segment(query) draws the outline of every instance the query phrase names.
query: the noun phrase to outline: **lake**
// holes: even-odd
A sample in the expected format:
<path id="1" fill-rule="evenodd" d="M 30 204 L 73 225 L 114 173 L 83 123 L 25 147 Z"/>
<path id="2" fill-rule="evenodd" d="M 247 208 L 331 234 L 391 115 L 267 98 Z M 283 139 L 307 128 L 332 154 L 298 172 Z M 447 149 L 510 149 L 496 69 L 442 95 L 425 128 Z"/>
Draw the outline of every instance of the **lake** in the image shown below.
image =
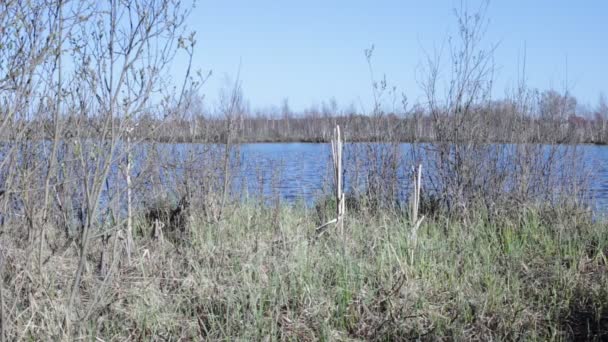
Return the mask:
<path id="1" fill-rule="evenodd" d="M 317 196 L 326 191 L 333 179 L 330 169 L 331 165 L 331 153 L 329 144 L 302 143 L 257 143 L 240 145 L 240 152 L 241 174 L 234 186 L 244 190 L 251 195 L 260 193 L 260 181 L 262 181 L 265 195 L 270 196 L 277 196 L 289 202 L 300 200 L 309 203 Z M 589 184 L 596 212 L 608 212 L 608 146 L 580 145 L 576 147 L 590 174 Z M 408 163 L 407 157 L 400 167 L 399 176 L 402 181 L 400 185 L 400 191 L 405 193 L 410 183 L 410 171 L 414 164 Z M 348 143 L 345 147 L 345 163 L 344 170 L 347 186 L 352 177 L 354 167 L 348 153 L 353 149 Z M 411 144 L 401 144 L 402 153 L 407 156 L 411 149 Z M 423 164 L 424 170 L 430 173 L 428 165 Z"/>
<path id="2" fill-rule="evenodd" d="M 244 198 L 258 198 L 262 195 L 269 201 L 279 200 L 289 203 L 301 202 L 310 205 L 317 199 L 330 193 L 333 181 L 330 145 L 314 143 L 256 143 L 239 145 L 232 157 L 233 164 L 231 188 L 233 196 Z M 157 198 L 164 196 L 175 199 L 187 185 L 201 193 L 219 193 L 223 188 L 223 166 L 224 146 L 211 144 L 152 144 L 144 143 L 136 146 L 132 155 L 134 161 L 132 173 L 135 184 L 135 200 L 145 206 Z M 344 155 L 344 168 L 345 190 L 349 193 L 353 188 L 363 191 L 366 187 L 365 170 L 375 165 L 366 158 L 376 152 L 376 148 L 395 147 L 403 157 L 397 168 L 396 181 L 389 179 L 392 175 L 379 177 L 378 182 L 389 182 L 396 185 L 393 192 L 399 200 L 407 199 L 412 180 L 412 168 L 421 161 L 425 177 L 436 174 L 432 163 L 420 156 L 415 163 L 412 156 L 413 148 L 411 144 L 388 145 L 357 143 L 345 144 Z M 574 148 L 585 166 L 581 169 L 589 173 L 587 186 L 592 198 L 592 205 L 596 213 L 608 214 L 608 146 L 584 145 L 575 146 L 511 145 L 485 145 L 490 147 L 489 153 L 493 153 L 492 148 L 497 147 L 497 155 L 508 156 L 494 162 L 510 176 L 519 174 L 508 154 L 517 149 L 530 147 L 531 155 L 542 155 L 553 149 L 570 150 Z M 124 157 L 119 154 L 114 158 L 115 163 L 101 199 L 104 204 L 116 194 L 122 198 L 125 187 L 123 169 Z M 82 168 L 77 159 L 73 158 L 67 153 L 60 153 L 62 160 L 71 160 L 72 168 L 67 168 L 60 173 L 59 183 L 75 184 L 72 179 L 81 179 Z M 82 202 L 83 195 L 79 184 L 72 191 L 75 202 Z M 502 190 L 487 184 L 477 184 L 478 189 L 489 189 L 500 195 Z M 543 177 L 541 172 L 539 177 L 531 177 L 530 182 L 542 183 Z M 41 145 L 42 156 L 47 155 L 49 146 Z M 97 144 L 90 144 L 87 148 L 94 154 Z M 95 170 L 95 161 L 89 161 L 88 169 Z M 431 192 L 431 187 L 423 184 L 423 192 Z M 571 183 L 567 177 L 560 182 L 567 184 Z M 578 171 L 580 164 L 571 168 Z M 181 189 L 175 193 L 171 194 L 172 189 Z M 510 187 L 507 180 L 502 186 Z M 471 170 L 479 173 L 485 170 Z"/>

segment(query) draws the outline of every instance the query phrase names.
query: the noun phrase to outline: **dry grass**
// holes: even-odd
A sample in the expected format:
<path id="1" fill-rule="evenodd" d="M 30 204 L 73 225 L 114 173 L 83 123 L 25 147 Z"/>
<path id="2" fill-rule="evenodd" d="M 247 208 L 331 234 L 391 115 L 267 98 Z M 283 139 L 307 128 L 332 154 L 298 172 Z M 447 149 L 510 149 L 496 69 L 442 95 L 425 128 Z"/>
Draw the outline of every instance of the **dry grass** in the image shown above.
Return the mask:
<path id="1" fill-rule="evenodd" d="M 488 340 L 492 339 L 557 340 L 602 340 L 608 336 L 608 276 L 607 272 L 608 234 L 602 225 L 585 220 L 563 217 L 557 222 L 544 222 L 540 214 L 531 210 L 499 223 L 489 224 L 482 216 L 466 225 L 443 218 L 428 219 L 419 229 L 417 250 L 412 254 L 406 217 L 381 214 L 374 217 L 362 217 L 353 212 L 345 222 L 345 237 L 333 232 L 315 240 L 313 215 L 306 208 L 280 207 L 278 214 L 273 209 L 252 205 L 229 208 L 225 220 L 210 223 L 197 215 L 192 218 L 189 240 L 174 243 L 150 239 L 150 227 L 142 221 L 136 221 L 135 231 L 140 231 L 130 266 L 125 263 L 123 241 L 112 237 L 105 248 L 112 250 L 115 242 L 120 252 L 111 260 L 108 275 L 101 277 L 98 266 L 103 245 L 93 243 L 88 255 L 79 297 L 74 306 L 71 336 L 64 336 L 62 321 L 72 278 L 78 262 L 77 250 L 71 246 L 64 254 L 53 256 L 45 265 L 43 276 L 38 276 L 26 262 L 28 248 L 8 244 L 4 246 L 7 259 L 4 282 L 4 295 L 7 333 L 11 340 L 35 339 L 168 340 L 193 339 L 228 340 Z"/>

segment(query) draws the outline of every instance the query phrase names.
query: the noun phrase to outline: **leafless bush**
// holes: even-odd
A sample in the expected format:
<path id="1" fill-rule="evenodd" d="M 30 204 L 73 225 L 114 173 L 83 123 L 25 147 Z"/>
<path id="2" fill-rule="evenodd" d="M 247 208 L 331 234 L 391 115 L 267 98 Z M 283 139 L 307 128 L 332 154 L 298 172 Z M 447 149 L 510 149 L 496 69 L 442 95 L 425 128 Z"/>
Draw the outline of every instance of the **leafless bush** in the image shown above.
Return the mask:
<path id="1" fill-rule="evenodd" d="M 435 56 L 428 57 L 426 73 L 427 77 L 423 84 L 428 103 L 434 137 L 434 141 L 428 144 L 417 144 L 414 150 L 414 157 L 429 164 L 431 172 L 427 173 L 427 181 L 448 212 L 467 215 L 473 206 L 486 206 L 490 213 L 516 205 L 559 198 L 571 189 L 563 188 L 580 182 L 582 164 L 577 164 L 579 157 L 575 147 L 554 145 L 564 140 L 561 127 L 573 109 L 573 99 L 566 94 L 562 96 L 555 92 L 547 92 L 539 96 L 535 92 L 527 90 L 525 84 L 525 75 L 512 97 L 498 107 L 491 97 L 493 78 L 492 56 L 495 46 L 484 49 L 482 45 L 487 23 L 485 17 L 487 6 L 485 1 L 481 8 L 472 13 L 464 5 L 455 11 L 458 24 L 458 34 L 455 39 L 449 38 L 448 64 L 450 69 L 445 99 L 439 96 L 443 89 L 441 75 L 442 60 Z M 537 117 L 541 125 L 549 125 L 540 130 L 530 124 Z M 492 126 L 500 126 L 500 135 L 493 134 Z M 502 140 L 516 144 L 498 143 Z M 581 192 L 570 193 L 575 197 Z M 544 136 L 538 136 L 538 132 L 543 132 Z M 537 142 L 549 143 L 544 146 Z"/>
<path id="2" fill-rule="evenodd" d="M 344 127 L 347 142 L 352 135 L 354 141 L 363 140 L 363 142 L 353 143 L 347 146 L 347 161 L 348 169 L 345 171 L 350 180 L 350 190 L 356 197 L 365 198 L 370 209 L 387 208 L 395 208 L 400 194 L 400 183 L 399 172 L 402 168 L 403 156 L 400 134 L 403 130 L 402 122 L 396 114 L 396 100 L 398 96 L 396 87 L 389 87 L 385 76 L 380 81 L 376 80 L 372 64 L 374 46 L 364 52 L 368 63 L 373 97 L 373 107 L 370 117 L 369 124 L 364 132 L 356 130 L 357 126 L 353 127 L 354 132 L 350 132 L 351 127 L 348 122 Z M 403 95 L 401 103 L 403 111 L 407 111 L 407 99 Z M 386 107 L 387 103 L 391 105 L 390 113 L 387 113 Z"/>
<path id="3" fill-rule="evenodd" d="M 94 302 L 89 307 L 77 305 L 83 274 L 87 272 L 91 241 L 102 241 L 101 259 L 107 259 L 108 253 L 116 259 L 116 246 L 107 245 L 109 237 L 115 242 L 119 231 L 126 240 L 126 253 L 130 256 L 135 247 L 133 243 L 131 200 L 142 182 L 138 180 L 131 181 L 133 151 L 141 150 L 144 137 L 132 135 L 134 126 L 160 102 L 180 102 L 185 89 L 197 86 L 188 69 L 183 86 L 175 93 L 161 93 L 168 66 L 179 49 L 191 54 L 195 36 L 184 36 L 184 21 L 190 9 L 173 0 L 141 0 L 99 2 L 59 0 L 40 2 L 6 1 L 0 4 L 0 93 L 3 113 L 0 123 L 0 136 L 3 140 L 0 173 L 3 229 L 28 251 L 26 255 L 44 281 L 45 265 L 77 244 L 79 259 L 71 286 L 66 290 L 66 303 L 57 308 L 64 313 L 64 333 L 70 336 L 70 324 L 76 316 L 93 310 Z M 145 133 L 152 134 L 162 126 L 170 112 L 165 111 L 159 120 L 160 125 Z M 103 275 L 108 277 L 112 270 L 104 268 Z"/>

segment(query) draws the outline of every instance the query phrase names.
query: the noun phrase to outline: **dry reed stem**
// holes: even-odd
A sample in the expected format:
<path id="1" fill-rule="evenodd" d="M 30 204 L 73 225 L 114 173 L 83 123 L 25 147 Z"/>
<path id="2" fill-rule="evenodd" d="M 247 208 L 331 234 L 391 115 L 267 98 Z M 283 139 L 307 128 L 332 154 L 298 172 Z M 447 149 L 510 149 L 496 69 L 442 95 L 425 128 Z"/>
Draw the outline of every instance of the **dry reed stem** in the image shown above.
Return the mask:
<path id="1" fill-rule="evenodd" d="M 334 132 L 334 136 L 331 143 L 332 145 L 332 155 L 334 167 L 334 174 L 336 193 L 336 225 L 341 235 L 344 235 L 343 221 L 345 208 L 344 205 L 345 199 L 343 190 L 342 167 L 342 158 L 343 144 L 339 125 L 336 125 Z"/>
<path id="2" fill-rule="evenodd" d="M 131 166 L 131 152 L 130 150 L 131 146 L 130 135 L 133 128 L 129 127 L 126 133 L 126 140 L 127 144 L 126 149 L 126 162 L 125 173 L 127 192 L 127 241 L 126 245 L 127 255 L 127 261 L 130 266 L 131 260 L 132 252 L 134 245 L 132 229 L 132 197 Z"/>
<path id="3" fill-rule="evenodd" d="M 343 223 L 345 212 L 345 195 L 343 189 L 342 164 L 342 160 L 343 142 L 339 125 L 336 125 L 331 143 L 332 161 L 333 161 L 335 188 L 336 210 L 336 218 L 329 221 L 315 229 L 318 235 L 322 234 L 327 226 L 334 223 L 342 236 L 344 236 L 344 228 Z"/>
<path id="4" fill-rule="evenodd" d="M 420 196 L 421 191 L 422 167 L 421 163 L 417 168 L 415 176 L 415 180 L 413 190 L 411 202 L 411 222 L 413 225 L 410 234 L 410 240 L 412 241 L 412 245 L 410 255 L 410 262 L 413 263 L 414 255 L 415 250 L 417 246 L 417 234 L 420 227 L 425 217 L 423 216 L 418 218 L 419 214 Z"/>

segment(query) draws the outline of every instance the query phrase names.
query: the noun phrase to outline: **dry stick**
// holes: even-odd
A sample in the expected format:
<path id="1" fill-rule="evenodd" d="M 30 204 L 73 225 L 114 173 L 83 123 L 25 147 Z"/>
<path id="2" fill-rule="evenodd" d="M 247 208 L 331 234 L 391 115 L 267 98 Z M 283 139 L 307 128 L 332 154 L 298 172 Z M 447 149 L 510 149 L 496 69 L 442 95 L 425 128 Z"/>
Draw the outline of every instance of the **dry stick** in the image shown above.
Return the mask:
<path id="1" fill-rule="evenodd" d="M 421 187 L 422 169 L 422 165 L 419 165 L 417 169 L 416 178 L 414 184 L 413 192 L 411 201 L 412 201 L 411 209 L 412 211 L 410 216 L 413 226 L 410 235 L 410 239 L 412 242 L 412 246 L 410 254 L 410 262 L 413 262 L 414 254 L 415 250 L 417 246 L 417 234 L 421 224 L 425 217 L 423 216 L 418 219 L 419 212 L 420 198 Z"/>
<path id="2" fill-rule="evenodd" d="M 51 155 L 49 160 L 47 173 L 45 181 L 44 194 L 44 205 L 42 211 L 42 219 L 40 231 L 40 237 L 38 249 L 38 269 L 41 275 L 42 271 L 43 262 L 42 258 L 44 241 L 45 229 L 48 220 L 50 199 L 51 180 L 54 174 L 55 165 L 57 162 L 57 155 L 58 145 L 60 138 L 60 115 L 62 100 L 62 50 L 63 28 L 63 1 L 60 0 L 57 4 L 58 16 L 58 35 L 57 40 L 58 44 L 56 57 L 57 73 L 57 90 L 56 107 L 53 113 L 54 128 Z"/>
<path id="3" fill-rule="evenodd" d="M 126 140 L 127 146 L 126 163 L 125 176 L 126 180 L 127 192 L 127 237 L 126 241 L 127 251 L 127 261 L 130 266 L 131 260 L 132 251 L 134 243 L 133 241 L 132 224 L 132 204 L 131 183 L 131 179 L 130 175 L 131 171 L 130 135 L 132 127 L 127 128 Z"/>
<path id="4" fill-rule="evenodd" d="M 340 129 L 338 125 L 334 130 L 334 139 L 332 139 L 332 152 L 334 167 L 336 187 L 336 218 L 337 220 L 336 225 L 342 236 L 343 234 L 342 213 L 341 208 L 342 194 L 341 163 L 341 150 Z"/>

